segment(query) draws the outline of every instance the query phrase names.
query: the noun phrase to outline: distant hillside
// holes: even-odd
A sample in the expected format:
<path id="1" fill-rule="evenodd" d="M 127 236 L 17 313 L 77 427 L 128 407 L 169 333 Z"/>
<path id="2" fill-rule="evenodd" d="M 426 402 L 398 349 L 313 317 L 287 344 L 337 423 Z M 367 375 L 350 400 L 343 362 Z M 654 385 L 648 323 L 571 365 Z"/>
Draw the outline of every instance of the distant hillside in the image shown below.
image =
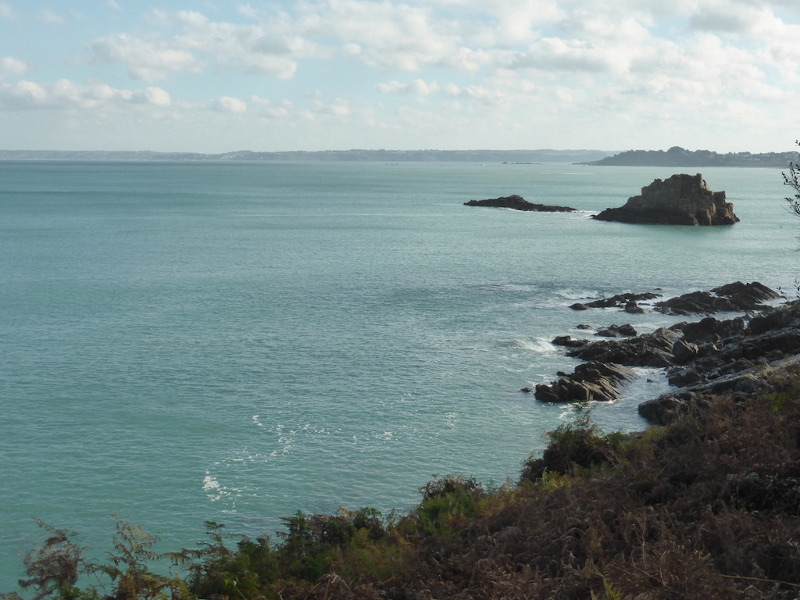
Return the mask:
<path id="1" fill-rule="evenodd" d="M 12 161 L 21 160 L 102 161 L 368 161 L 391 162 L 474 162 L 527 163 L 550 162 L 575 163 L 598 160 L 610 156 L 614 152 L 598 150 L 555 150 L 549 149 L 525 150 L 373 150 L 351 149 L 353 150 L 262 152 L 240 151 L 218 154 L 155 152 L 143 151 L 26 151 L 0 150 L 0 160 Z"/>
<path id="2" fill-rule="evenodd" d="M 605 166 L 660 166 L 683 167 L 765 167 L 788 168 L 790 162 L 797 160 L 797 154 L 793 152 L 755 154 L 748 152 L 722 154 L 707 150 L 690 151 L 680 147 L 676 146 L 666 151 L 632 150 L 582 164 Z"/>

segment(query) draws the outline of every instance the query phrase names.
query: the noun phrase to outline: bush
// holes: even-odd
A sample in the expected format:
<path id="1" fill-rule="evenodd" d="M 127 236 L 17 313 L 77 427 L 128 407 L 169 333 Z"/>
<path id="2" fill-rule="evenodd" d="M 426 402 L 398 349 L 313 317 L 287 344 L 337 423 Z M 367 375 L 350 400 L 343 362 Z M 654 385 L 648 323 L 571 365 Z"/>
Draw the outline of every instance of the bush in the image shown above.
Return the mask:
<path id="1" fill-rule="evenodd" d="M 540 480 L 547 473 L 576 474 L 580 471 L 590 470 L 597 467 L 614 463 L 618 458 L 619 453 L 630 440 L 630 436 L 619 432 L 603 434 L 591 420 L 588 411 L 580 405 L 577 408 L 577 417 L 573 422 L 561 425 L 555 430 L 547 434 L 549 441 L 541 457 L 530 456 L 523 464 L 520 482 Z"/>

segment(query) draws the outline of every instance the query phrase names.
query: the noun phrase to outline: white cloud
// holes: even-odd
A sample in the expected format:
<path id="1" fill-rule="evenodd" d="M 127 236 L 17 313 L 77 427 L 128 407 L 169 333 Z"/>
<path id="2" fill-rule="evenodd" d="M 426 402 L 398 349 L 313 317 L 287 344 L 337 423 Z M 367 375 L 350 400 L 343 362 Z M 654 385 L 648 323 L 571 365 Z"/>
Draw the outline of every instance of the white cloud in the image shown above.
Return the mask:
<path id="1" fill-rule="evenodd" d="M 0 2 L 0 18 L 4 18 L 9 20 L 13 20 L 16 18 L 16 14 L 12 6 L 4 2 Z"/>
<path id="2" fill-rule="evenodd" d="M 124 34 L 120 34 L 96 41 L 92 46 L 94 57 L 97 61 L 111 63 L 119 62 L 127 65 L 130 76 L 134 79 L 152 82 L 166 79 L 170 72 L 185 71 L 197 73 L 201 70 L 200 62 L 192 53 L 168 43 L 146 41 Z"/>
<path id="3" fill-rule="evenodd" d="M 697 5 L 697 9 L 690 15 L 689 20 L 691 26 L 699 30 L 734 34 L 743 34 L 751 32 L 758 27 L 759 21 L 771 14 L 770 10 L 757 3 L 751 3 L 732 2 L 728 0 L 708 0 Z"/>
<path id="4" fill-rule="evenodd" d="M 213 105 L 214 109 L 224 112 L 237 113 L 245 113 L 247 110 L 247 106 L 246 102 L 236 98 L 225 96 L 214 101 Z"/>
<path id="5" fill-rule="evenodd" d="M 38 12 L 38 18 L 43 22 L 47 24 L 54 25 L 61 25 L 65 24 L 68 20 L 65 16 L 50 9 L 44 9 Z"/>
<path id="6" fill-rule="evenodd" d="M 62 79 L 46 85 L 24 80 L 13 84 L 0 84 L 0 109 L 29 111 L 42 109 L 55 110 L 72 110 L 76 109 L 89 110 L 115 105 L 135 104 L 163 107 L 171 105 L 169 94 L 160 88 L 151 87 L 141 91 L 136 91 L 113 88 L 105 84 L 82 85 L 66 79 Z"/>
<path id="7" fill-rule="evenodd" d="M 28 67 L 26 63 L 18 59 L 11 57 L 2 57 L 0 60 L 0 78 L 2 78 L 6 75 L 21 75 L 27 73 Z"/>
<path id="8" fill-rule="evenodd" d="M 586 41 L 578 39 L 546 38 L 533 44 L 524 52 L 519 54 L 514 63 L 514 67 L 533 68 L 546 71 L 567 72 L 565 73 L 585 71 L 591 73 L 603 72 L 612 70 L 613 65 L 607 52 L 603 48 L 599 48 Z"/>
<path id="9" fill-rule="evenodd" d="M 134 94 L 134 99 L 143 99 L 144 103 L 154 106 L 161 107 L 165 107 L 170 106 L 172 102 L 171 99 L 170 94 L 161 88 L 157 87 L 148 87 L 142 92 Z"/>
<path id="10" fill-rule="evenodd" d="M 169 73 L 180 72 L 200 73 L 209 65 L 215 65 L 217 71 L 240 71 L 290 80 L 296 73 L 299 59 L 312 57 L 319 58 L 329 56 L 331 51 L 301 35 L 296 24 L 286 23 L 281 15 L 255 25 L 241 25 L 228 22 L 214 22 L 204 15 L 195 11 L 172 13 L 157 10 L 150 13 L 153 21 L 159 28 L 170 30 L 170 34 L 147 40 L 124 34 L 107 37 L 95 42 L 92 48 L 95 58 L 104 62 L 125 64 L 132 77 L 149 81 L 165 80 Z"/>
<path id="11" fill-rule="evenodd" d="M 0 108 L 64 110 L 64 114 L 146 114 L 169 123 L 217 123 L 219 139 L 232 137 L 235 126 L 243 136 L 263 125 L 297 133 L 281 139 L 277 133 L 252 138 L 293 145 L 300 134 L 349 146 L 351 139 L 375 139 L 378 146 L 388 146 L 376 137 L 391 132 L 394 140 L 478 141 L 494 136 L 498 145 L 536 141 L 531 132 L 563 130 L 562 144 L 589 144 L 578 136 L 601 130 L 607 135 L 644 136 L 642 132 L 690 122 L 701 130 L 704 122 L 733 131 L 736 123 L 724 123 L 721 115 L 751 128 L 754 117 L 777 120 L 796 104 L 800 79 L 800 2 L 789 0 L 621 0 L 590 4 L 582 0 L 289 0 L 275 4 L 248 0 L 238 3 L 204 3 L 201 10 L 149 10 L 136 20 L 135 3 L 125 3 L 133 18 L 125 29 L 106 31 L 92 39 L 78 38 L 87 21 L 68 13 L 76 30 L 68 44 L 90 48 L 92 60 L 80 62 L 46 54 L 41 45 L 19 43 L 14 57 L 0 58 Z M 53 84 L 36 80 L 37 70 L 45 68 L 63 79 Z M 0 1 L 0 19 L 14 17 L 10 1 Z M 103 0 L 110 9 L 120 10 L 120 0 Z M 119 83 L 125 73 L 142 85 Z M 31 81 L 11 83 L 22 75 Z M 39 22 L 40 31 L 53 34 Z"/>
<path id="12" fill-rule="evenodd" d="M 447 66 L 464 59 L 458 55 L 462 44 L 462 27 L 458 21 L 438 18 L 432 10 L 424 5 L 419 5 L 367 2 L 360 0 L 330 0 L 327 4 L 307 5 L 297 22 L 307 35 L 337 39 L 349 54 L 358 56 L 364 64 L 377 69 L 397 69 L 405 71 L 416 71 L 428 66 Z"/>
<path id="13" fill-rule="evenodd" d="M 350 116 L 352 111 L 347 100 L 340 98 L 331 101 L 317 100 L 313 102 L 312 108 L 315 114 L 324 117 L 344 118 Z"/>
<path id="14" fill-rule="evenodd" d="M 488 105 L 494 105 L 502 103 L 507 97 L 502 91 L 481 86 L 473 85 L 464 87 L 460 87 L 454 84 L 450 84 L 444 88 L 445 94 L 450 97 L 462 99 L 475 100 Z"/>
<path id="15" fill-rule="evenodd" d="M 376 87 L 378 91 L 384 94 L 410 94 L 423 97 L 439 91 L 440 87 L 438 83 L 434 82 L 429 83 L 421 79 L 415 79 L 414 81 L 404 84 L 395 80 L 378 84 Z"/>

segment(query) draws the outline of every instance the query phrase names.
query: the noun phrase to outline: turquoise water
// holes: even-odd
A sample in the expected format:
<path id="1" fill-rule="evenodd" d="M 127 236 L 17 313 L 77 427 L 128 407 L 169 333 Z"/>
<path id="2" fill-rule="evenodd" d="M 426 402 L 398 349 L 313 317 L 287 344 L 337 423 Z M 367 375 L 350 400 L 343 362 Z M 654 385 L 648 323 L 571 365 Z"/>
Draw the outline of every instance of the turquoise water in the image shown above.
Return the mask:
<path id="1" fill-rule="evenodd" d="M 0 591 L 10 591 L 21 570 L 21 554 L 43 539 L 32 518 L 78 531 L 95 556 L 109 550 L 115 515 L 160 536 L 165 549 L 194 546 L 202 537 L 204 519 L 225 523 L 230 530 L 254 535 L 280 528 L 279 516 L 347 507 L 407 508 L 419 498 L 418 490 L 433 474 L 462 473 L 489 483 L 516 477 L 524 457 L 543 445 L 544 434 L 569 414 L 563 407 L 541 405 L 518 389 L 551 379 L 574 364 L 548 341 L 584 322 L 597 326 L 628 322 L 645 332 L 669 321 L 653 313 L 635 316 L 614 312 L 575 313 L 566 307 L 578 299 L 660 287 L 669 295 L 744 279 L 794 291 L 798 221 L 783 209 L 784 188 L 779 170 L 705 169 L 702 173 L 713 190 L 725 190 L 742 222 L 732 227 L 711 229 L 628 225 L 592 221 L 590 213 L 621 204 L 656 177 L 667 178 L 673 170 L 562 165 L 222 163 L 204 164 L 0 163 L 0 556 Z M 595 407 L 595 419 L 608 429 L 642 427 L 635 404 L 664 389 L 659 374 L 646 371 L 619 403 Z M 551 214 L 463 207 L 464 201 L 518 193 L 530 201 L 575 206 L 581 213 Z"/>

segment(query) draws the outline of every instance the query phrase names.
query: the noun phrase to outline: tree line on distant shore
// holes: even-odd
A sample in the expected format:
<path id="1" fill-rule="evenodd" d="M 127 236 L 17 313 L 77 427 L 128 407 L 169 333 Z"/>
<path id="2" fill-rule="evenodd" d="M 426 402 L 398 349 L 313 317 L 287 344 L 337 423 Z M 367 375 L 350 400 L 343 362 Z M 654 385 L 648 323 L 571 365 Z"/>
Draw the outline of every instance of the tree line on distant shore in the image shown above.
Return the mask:
<path id="1" fill-rule="evenodd" d="M 793 152 L 752 153 L 748 152 L 730 153 L 719 153 L 707 150 L 701 150 L 691 151 L 678 146 L 674 146 L 666 151 L 660 150 L 631 150 L 603 158 L 599 160 L 583 163 L 600 166 L 660 166 L 683 167 L 758 167 L 787 168 L 795 157 Z"/>

